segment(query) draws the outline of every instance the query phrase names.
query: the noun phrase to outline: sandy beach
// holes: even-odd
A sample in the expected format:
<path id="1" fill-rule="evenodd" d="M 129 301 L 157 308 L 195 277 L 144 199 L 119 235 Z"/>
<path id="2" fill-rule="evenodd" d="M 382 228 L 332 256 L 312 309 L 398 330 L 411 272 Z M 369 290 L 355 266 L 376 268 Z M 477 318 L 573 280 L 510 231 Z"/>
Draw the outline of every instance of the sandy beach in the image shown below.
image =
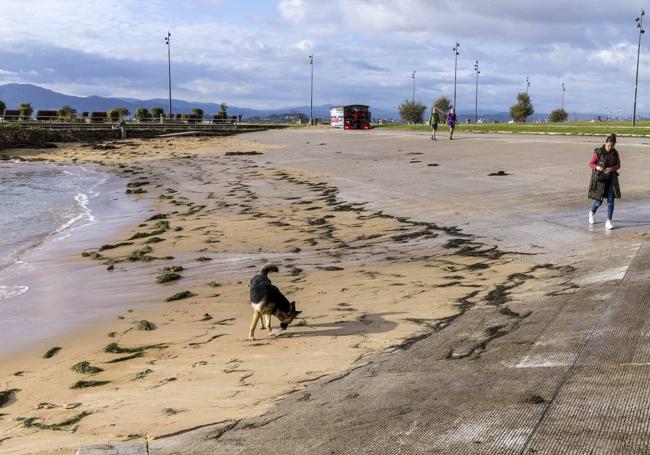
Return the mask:
<path id="1" fill-rule="evenodd" d="M 563 271 L 550 265 L 539 266 L 456 228 L 394 216 L 341 198 L 331 177 L 269 162 L 287 160 L 280 147 L 244 137 L 200 138 L 119 141 L 99 146 L 67 145 L 54 150 L 20 151 L 25 158 L 77 163 L 94 163 L 124 179 L 124 190 L 153 204 L 132 227 L 61 262 L 80 264 L 102 277 L 105 287 L 99 290 L 110 301 L 114 288 L 115 312 L 70 333 L 60 334 L 51 345 L 39 345 L 4 359 L 0 368 L 7 400 L 0 410 L 0 447 L 3 453 L 72 453 L 82 444 L 130 440 L 151 440 L 218 422 L 261 415 L 288 393 L 302 389 L 309 381 L 362 364 L 366 355 L 398 349 L 413 337 L 442 329 L 473 305 L 498 305 L 505 295 L 562 285 Z M 248 298 L 248 280 L 262 265 L 276 263 L 281 270 L 271 278 L 304 312 L 287 330 L 272 338 L 258 328 L 255 341 L 245 341 L 252 313 Z M 502 336 L 528 316 L 502 306 L 491 330 L 467 334 L 465 342 L 451 349 L 448 356 L 459 358 L 476 354 L 492 339 Z M 148 290 L 148 294 L 129 301 L 129 286 Z M 62 348 L 49 358 L 44 358 L 45 351 L 54 346 Z"/>

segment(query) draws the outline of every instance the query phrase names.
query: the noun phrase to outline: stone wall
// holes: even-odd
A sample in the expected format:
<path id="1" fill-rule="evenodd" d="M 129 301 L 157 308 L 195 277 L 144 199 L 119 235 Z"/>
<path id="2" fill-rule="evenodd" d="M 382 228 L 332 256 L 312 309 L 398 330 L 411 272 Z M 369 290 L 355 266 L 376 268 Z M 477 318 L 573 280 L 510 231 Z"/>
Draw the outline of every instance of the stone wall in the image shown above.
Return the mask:
<path id="1" fill-rule="evenodd" d="M 71 130 L 52 130 L 46 129 L 0 128 L 0 150 L 26 146 L 38 146 L 50 142 L 90 142 L 111 140 L 118 138 L 119 131 L 107 130 L 79 129 Z"/>
<path id="2" fill-rule="evenodd" d="M 46 143 L 81 142 L 91 142 L 106 141 L 121 138 L 120 131 L 106 128 L 98 129 L 85 128 L 71 129 L 23 128 L 0 127 L 0 150 L 20 147 L 41 146 Z M 163 134 L 188 132 L 187 128 L 172 127 L 162 129 L 141 127 L 127 128 L 127 138 L 154 138 Z M 198 131 L 195 135 L 225 136 L 249 132 L 260 131 L 271 128 L 283 128 L 283 126 L 269 126 L 247 125 L 234 128 L 228 128 Z"/>

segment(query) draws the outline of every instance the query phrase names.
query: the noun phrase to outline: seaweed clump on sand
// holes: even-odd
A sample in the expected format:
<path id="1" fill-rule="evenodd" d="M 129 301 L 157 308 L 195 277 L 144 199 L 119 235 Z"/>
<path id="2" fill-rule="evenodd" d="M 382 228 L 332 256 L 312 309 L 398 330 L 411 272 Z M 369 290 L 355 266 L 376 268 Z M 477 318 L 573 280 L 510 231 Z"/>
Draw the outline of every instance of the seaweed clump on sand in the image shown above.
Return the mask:
<path id="1" fill-rule="evenodd" d="M 42 430 L 65 431 L 74 431 L 75 428 L 70 429 L 72 426 L 80 422 L 82 419 L 91 414 L 91 412 L 84 411 L 68 419 L 58 423 L 52 424 L 46 424 L 38 422 L 39 418 L 33 417 L 28 418 L 23 421 L 24 428 L 34 428 Z"/>
<path id="2" fill-rule="evenodd" d="M 83 374 L 95 374 L 104 371 L 103 369 L 92 365 L 87 361 L 83 361 L 78 363 L 71 367 L 72 370 L 78 373 Z"/>
<path id="3" fill-rule="evenodd" d="M 71 389 L 78 389 L 94 387 L 105 385 L 111 382 L 112 381 L 98 381 L 92 380 L 90 381 L 80 380 L 71 386 Z"/>
<path id="4" fill-rule="evenodd" d="M 196 262 L 205 262 L 212 261 L 213 259 L 209 257 L 202 256 L 195 259 Z"/>
<path id="5" fill-rule="evenodd" d="M 158 258 L 149 255 L 153 250 L 149 245 L 139 250 L 135 250 L 128 255 L 127 258 L 130 262 L 139 262 L 137 261 L 149 262 L 154 260 Z"/>
<path id="6" fill-rule="evenodd" d="M 59 352 L 62 348 L 57 346 L 49 349 L 43 356 L 43 358 L 47 359 L 51 358 Z"/>
<path id="7" fill-rule="evenodd" d="M 120 347 L 117 343 L 111 343 L 104 347 L 104 352 L 109 353 L 140 353 L 146 350 L 151 349 L 163 349 L 168 346 L 165 344 L 158 344 L 141 346 L 137 347 L 129 348 Z"/>
<path id="8" fill-rule="evenodd" d="M 141 357 L 144 355 L 144 351 L 140 351 L 130 355 L 116 358 L 106 362 L 105 363 L 109 364 L 122 362 Z"/>
<path id="9" fill-rule="evenodd" d="M 133 244 L 133 242 L 119 242 L 121 243 L 113 244 L 106 244 L 100 247 L 98 251 L 103 251 L 111 249 L 114 249 L 123 246 L 129 246 Z"/>
<path id="10" fill-rule="evenodd" d="M 225 153 L 225 156 L 247 156 L 262 155 L 262 153 L 261 152 L 253 151 L 230 151 Z"/>
<path id="11" fill-rule="evenodd" d="M 142 320 L 138 322 L 137 327 L 138 330 L 147 331 L 152 331 L 157 329 L 157 326 L 153 323 L 149 321 L 146 320 Z"/>
<path id="12" fill-rule="evenodd" d="M 178 293 L 177 293 L 167 298 L 166 301 L 169 302 L 179 300 L 196 296 L 196 294 L 190 291 L 183 291 Z"/>
<path id="13" fill-rule="evenodd" d="M 10 389 L 8 390 L 0 391 L 0 407 L 4 406 L 10 401 L 12 397 L 15 393 L 20 391 L 20 389 Z"/>
<path id="14" fill-rule="evenodd" d="M 153 226 L 154 230 L 150 232 L 138 232 L 131 236 L 128 240 L 134 240 L 147 237 L 156 236 L 164 233 L 170 229 L 170 225 L 168 221 L 164 220 L 160 220 Z"/>
<path id="15" fill-rule="evenodd" d="M 164 283 L 181 279 L 182 277 L 180 274 L 172 271 L 162 271 L 158 276 L 156 280 L 160 284 Z"/>

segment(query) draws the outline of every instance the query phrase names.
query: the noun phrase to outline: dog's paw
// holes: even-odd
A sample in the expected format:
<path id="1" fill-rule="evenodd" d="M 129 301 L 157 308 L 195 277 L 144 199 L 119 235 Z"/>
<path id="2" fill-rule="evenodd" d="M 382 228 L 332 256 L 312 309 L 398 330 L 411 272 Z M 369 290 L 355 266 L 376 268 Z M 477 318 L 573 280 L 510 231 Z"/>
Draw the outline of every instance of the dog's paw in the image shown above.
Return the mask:
<path id="1" fill-rule="evenodd" d="M 253 337 L 249 337 L 244 340 L 245 341 L 255 341 L 255 338 Z"/>

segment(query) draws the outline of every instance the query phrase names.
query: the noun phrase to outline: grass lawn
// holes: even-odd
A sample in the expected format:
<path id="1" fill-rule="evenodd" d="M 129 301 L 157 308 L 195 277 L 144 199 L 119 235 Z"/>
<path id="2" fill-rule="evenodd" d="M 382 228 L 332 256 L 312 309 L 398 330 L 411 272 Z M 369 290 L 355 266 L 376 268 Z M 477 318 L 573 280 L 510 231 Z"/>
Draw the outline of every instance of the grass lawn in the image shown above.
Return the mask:
<path id="1" fill-rule="evenodd" d="M 631 122 L 601 122 L 597 123 L 583 122 L 575 122 L 540 124 L 510 124 L 506 123 L 490 124 L 458 124 L 456 128 L 458 132 L 508 133 L 576 135 L 605 135 L 613 132 L 619 135 L 642 136 L 650 136 L 650 121 L 639 121 L 636 127 L 632 127 Z M 428 125 L 375 125 L 374 127 L 379 128 L 418 131 L 432 131 Z M 440 124 L 439 130 L 445 131 L 448 129 L 446 125 Z"/>

